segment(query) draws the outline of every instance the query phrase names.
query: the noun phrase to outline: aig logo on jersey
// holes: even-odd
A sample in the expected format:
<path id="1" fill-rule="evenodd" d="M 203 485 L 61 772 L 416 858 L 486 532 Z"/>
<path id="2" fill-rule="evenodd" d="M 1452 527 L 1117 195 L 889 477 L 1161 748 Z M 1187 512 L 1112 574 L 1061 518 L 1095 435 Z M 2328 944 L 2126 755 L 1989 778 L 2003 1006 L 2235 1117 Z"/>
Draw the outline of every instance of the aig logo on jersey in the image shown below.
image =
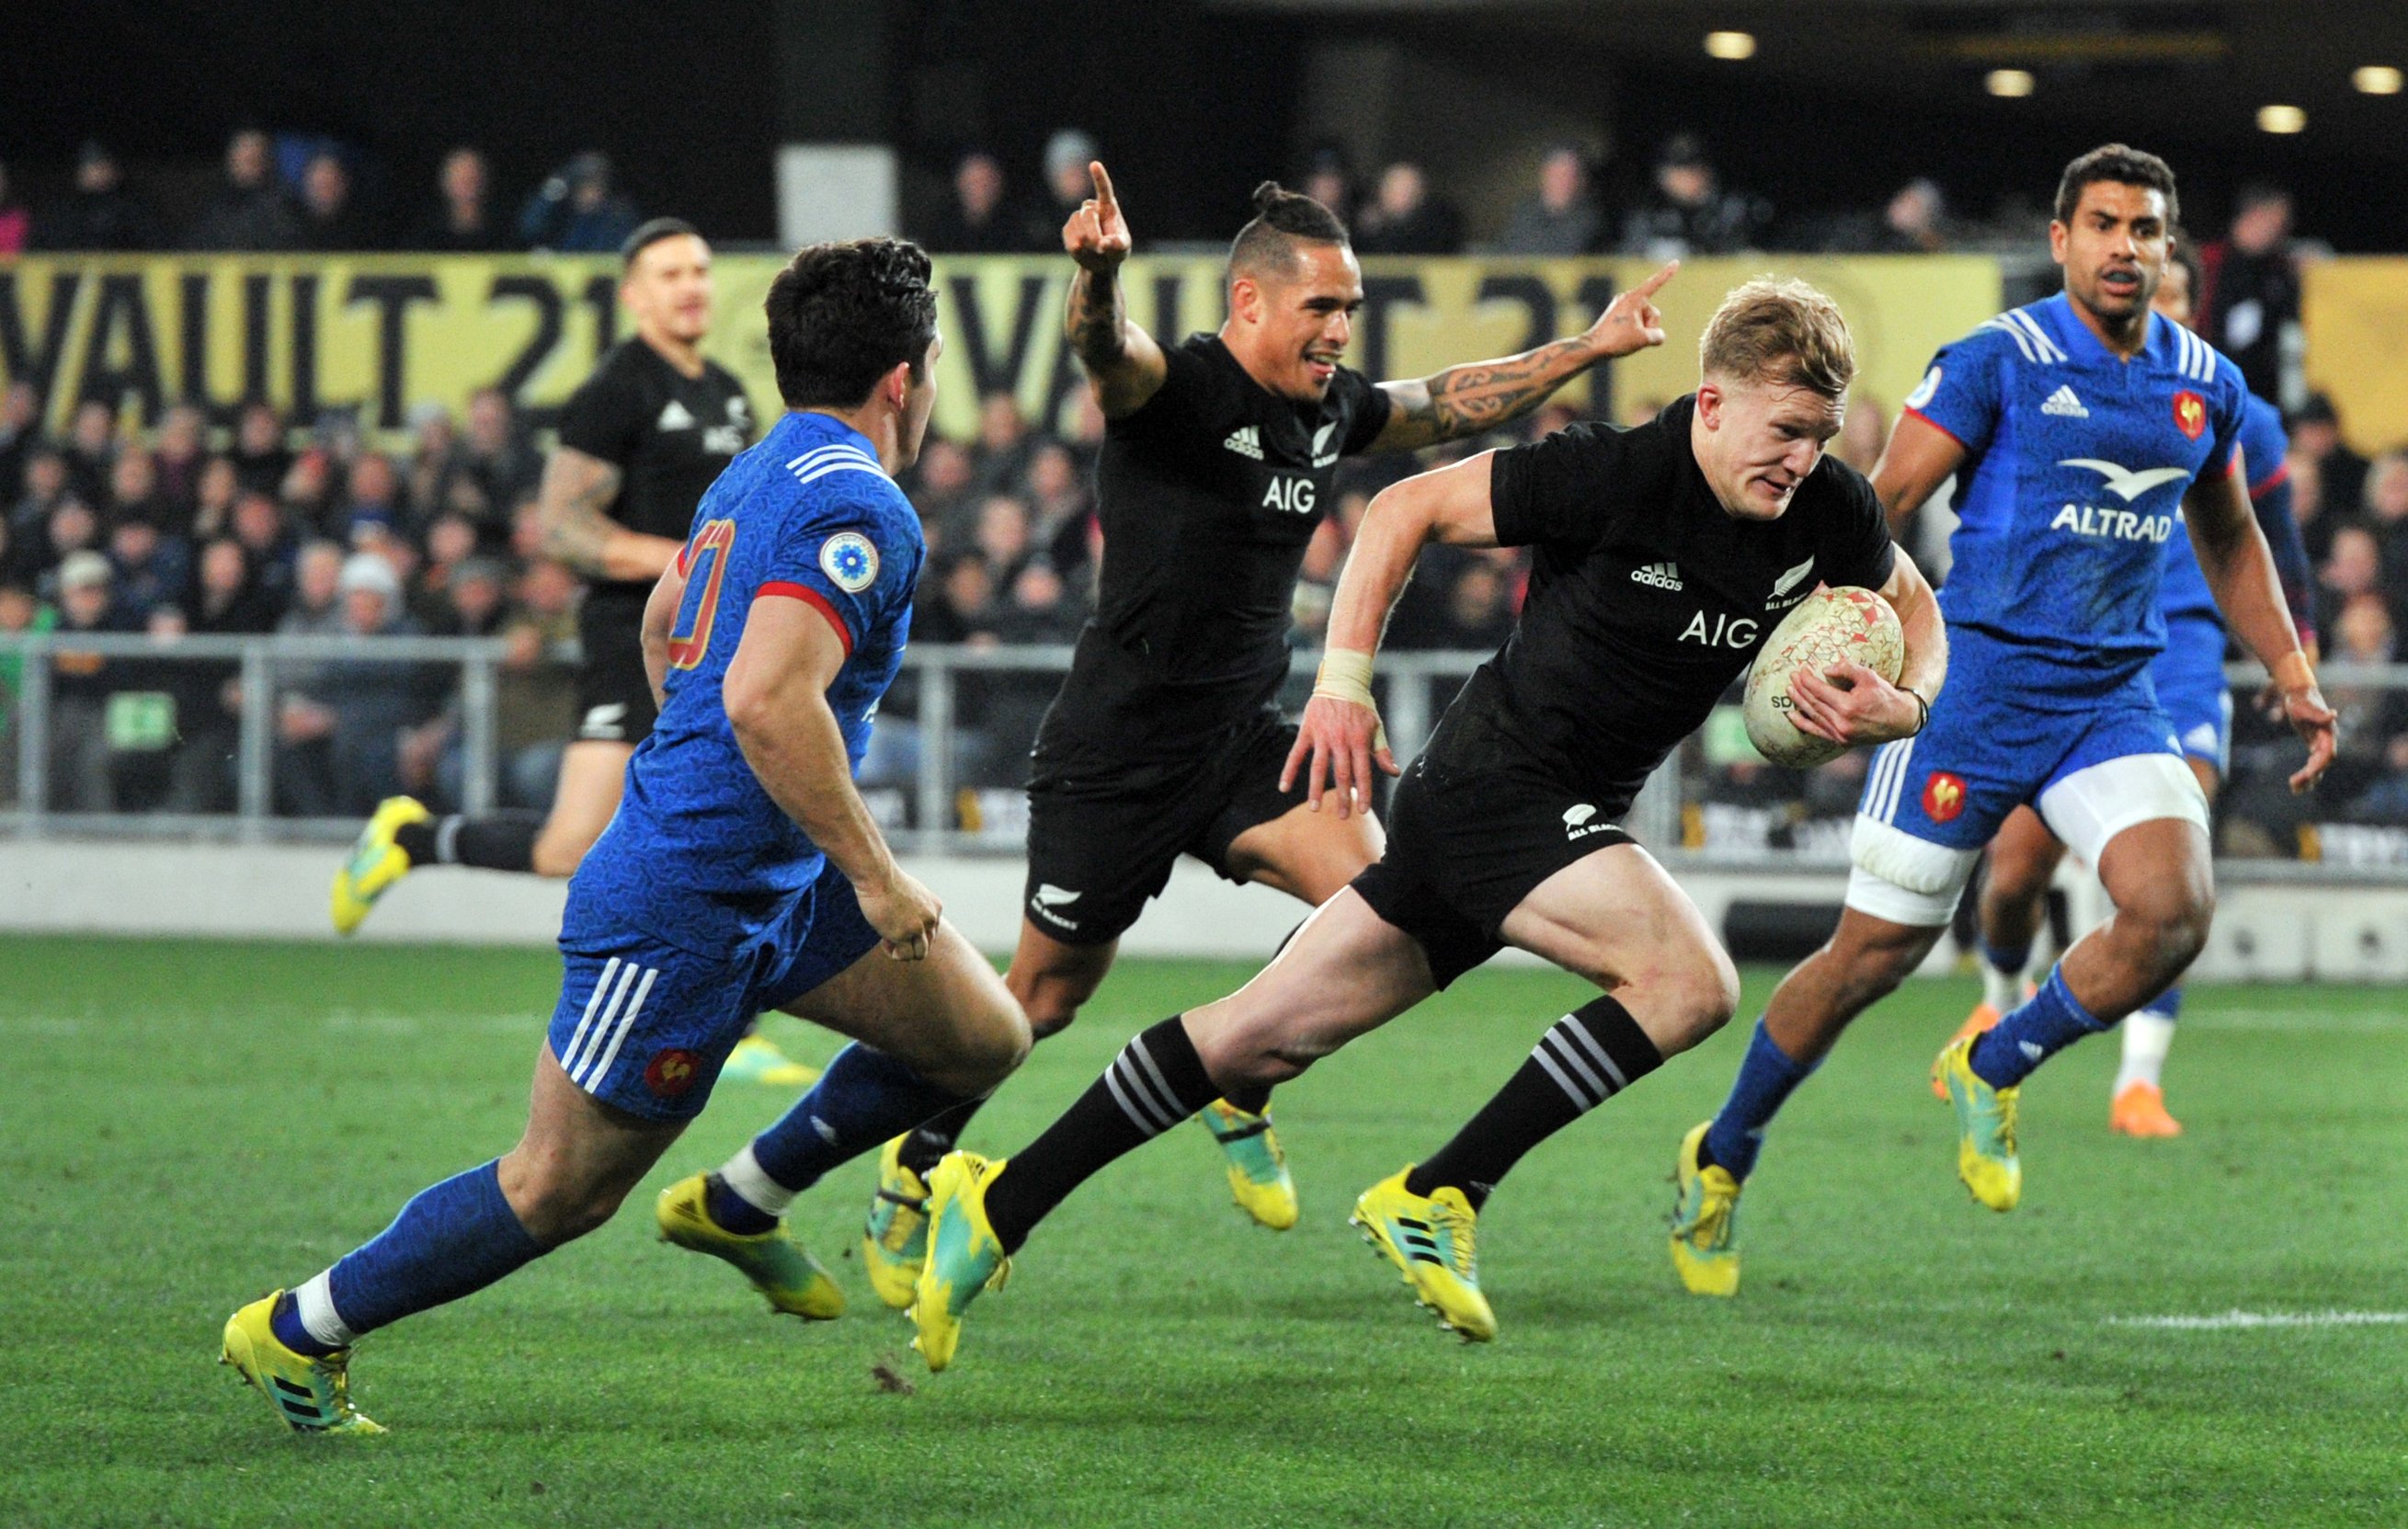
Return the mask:
<path id="1" fill-rule="evenodd" d="M 1295 514 L 1308 515 L 1313 512 L 1317 501 L 1313 483 L 1307 478 L 1286 475 L 1275 475 L 1268 484 L 1261 507 Z"/>
<path id="2" fill-rule="evenodd" d="M 818 560 L 823 573 L 840 589 L 849 593 L 859 593 L 876 581 L 880 560 L 875 547 L 867 536 L 855 532 L 844 532 L 829 537 L 823 547 Z"/>

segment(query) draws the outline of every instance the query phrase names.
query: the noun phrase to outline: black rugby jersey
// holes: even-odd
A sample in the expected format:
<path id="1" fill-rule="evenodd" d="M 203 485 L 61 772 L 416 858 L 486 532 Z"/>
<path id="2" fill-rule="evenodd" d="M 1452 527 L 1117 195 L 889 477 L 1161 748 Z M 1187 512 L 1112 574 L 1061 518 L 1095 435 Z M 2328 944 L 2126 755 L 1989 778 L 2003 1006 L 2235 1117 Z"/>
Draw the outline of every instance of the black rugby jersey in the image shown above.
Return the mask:
<path id="1" fill-rule="evenodd" d="M 754 419 L 740 383 L 728 370 L 706 359 L 701 376 L 689 379 L 639 337 L 616 343 L 564 407 L 559 422 L 559 443 L 618 466 L 624 476 L 617 496 L 603 512 L 629 530 L 681 541 L 691 534 L 694 512 L 704 492 L 754 436 Z M 651 580 L 596 580 L 588 599 L 615 607 L 632 604 L 638 620 Z"/>
<path id="2" fill-rule="evenodd" d="M 1617 817 L 1657 764 L 1705 719 L 1784 615 L 1820 584 L 1878 588 L 1887 581 L 1896 557 L 1879 500 L 1863 476 L 1826 452 L 1777 521 L 1748 521 L 1729 515 L 1710 489 L 1690 448 L 1693 394 L 1633 429 L 1584 423 L 1492 458 L 1491 499 L 1499 543 L 1536 547 L 1527 599 L 1515 629 L 1498 653 L 1476 671 L 1441 719 L 1426 753 L 1432 766 L 1449 777 L 1475 771 L 1531 773 L 1593 795 Z"/>
<path id="3" fill-rule="evenodd" d="M 1318 405 L 1297 405 L 1262 389 L 1212 334 L 1198 334 L 1166 352 L 1168 378 L 1142 407 L 1109 423 L 1096 473 L 1104 550 L 1096 613 L 1082 630 L 1072 668 L 1039 733 L 1039 750 L 1140 756 L 1203 741 L 1240 722 L 1273 699 L 1290 666 L 1285 639 L 1296 582 L 1307 545 L 1331 505 L 1337 461 L 1367 449 L 1389 420 L 1390 400 L 1364 375 L 1341 364 Z"/>

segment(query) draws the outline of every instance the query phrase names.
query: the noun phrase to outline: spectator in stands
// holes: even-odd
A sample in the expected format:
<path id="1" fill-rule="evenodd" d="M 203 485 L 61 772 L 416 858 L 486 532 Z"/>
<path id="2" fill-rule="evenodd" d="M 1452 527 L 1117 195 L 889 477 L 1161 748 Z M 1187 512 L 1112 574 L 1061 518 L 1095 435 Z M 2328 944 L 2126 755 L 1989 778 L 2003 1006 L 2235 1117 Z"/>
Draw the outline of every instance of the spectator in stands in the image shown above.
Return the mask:
<path id="1" fill-rule="evenodd" d="M 46 524 L 45 551 L 41 564 L 49 593 L 55 593 L 56 575 L 69 558 L 81 551 L 99 552 L 102 541 L 102 522 L 82 499 L 68 495 L 55 504 Z"/>
<path id="2" fill-rule="evenodd" d="M 276 174 L 268 134 L 254 126 L 242 126 L 230 135 L 224 155 L 222 179 L 205 208 L 184 234 L 184 248 L 196 250 L 253 251 L 291 250 L 301 247 L 301 223 Z"/>
<path id="3" fill-rule="evenodd" d="M 1032 542 L 1055 568 L 1068 572 L 1078 568 L 1086 559 L 1086 522 L 1093 514 L 1092 501 L 1075 459 L 1067 447 L 1054 440 L 1039 441 L 1030 457 L 1025 480 L 1026 494 L 1032 512 Z"/>
<path id="4" fill-rule="evenodd" d="M 28 246 L 32 226 L 31 212 L 22 204 L 9 197 L 9 185 L 5 164 L 0 164 L 0 255 L 13 255 L 22 252 Z"/>
<path id="5" fill-rule="evenodd" d="M 114 810 L 114 788 L 109 767 L 107 703 L 115 680 L 110 662 L 94 653 L 64 650 L 53 652 L 50 723 L 50 806 L 53 810 L 104 812 Z M 86 550 L 70 554 L 59 567 L 56 632 L 64 636 L 114 634 L 131 629 L 112 599 L 109 562 L 98 553 Z"/>
<path id="6" fill-rule="evenodd" d="M 995 493 L 982 499 L 973 529 L 972 547 L 987 566 L 992 591 L 1008 591 L 1030 553 L 1031 527 L 1028 507 L 1023 500 L 1010 494 Z"/>
<path id="7" fill-rule="evenodd" d="M 999 161 L 984 149 L 974 149 L 963 154 L 954 170 L 952 199 L 936 218 L 928 232 L 927 249 L 951 253 L 996 253 L 1020 251 L 1036 248 L 1035 218 L 1018 212 L 1010 202 L 1008 183 Z"/>
<path id="8" fill-rule="evenodd" d="M 283 697 L 278 721 L 280 741 L 279 791 L 300 815 L 321 817 L 366 814 L 381 799 L 400 790 L 398 753 L 403 731 L 422 720 L 427 708 L 422 681 L 411 664 L 380 661 L 366 655 L 322 663 L 308 685 Z M 400 611 L 402 586 L 387 561 L 372 552 L 357 552 L 342 564 L 339 579 L 342 636 L 366 639 L 414 632 Z"/>
<path id="9" fill-rule="evenodd" d="M 1324 144 L 1315 148 L 1309 157 L 1302 179 L 1304 193 L 1326 207 L 1343 222 L 1351 224 L 1354 209 L 1355 194 L 1353 172 L 1342 148 L 1334 144 Z"/>
<path id="10" fill-rule="evenodd" d="M 174 764 L 167 810 L 189 813 L 216 813 L 231 809 L 236 796 L 235 765 L 243 700 L 239 662 L 230 661 L 186 661 L 179 664 L 176 723 L 181 737 Z M 275 627 L 275 611 L 255 575 L 250 556 L 238 541 L 222 536 L 203 546 L 188 623 L 191 632 L 213 636 L 248 636 L 266 633 Z"/>
<path id="11" fill-rule="evenodd" d="M 33 221 L 31 248 L 50 250 L 133 251 L 155 250 L 162 246 L 157 220 L 147 204 L 124 186 L 122 166 L 113 152 L 98 140 L 87 140 L 79 150 L 73 190 L 67 201 L 38 214 Z"/>
<path id="12" fill-rule="evenodd" d="M 25 663 L 23 656 L 0 650 L 0 805 L 18 805 L 18 769 L 20 744 L 14 729 Z M 56 623 L 56 611 L 36 599 L 29 586 L 0 578 L 0 638 L 50 630 Z"/>
<path id="13" fill-rule="evenodd" d="M 937 436 L 932 430 L 924 443 L 914 470 L 910 499 L 922 517 L 932 553 L 942 550 L 943 532 L 959 517 L 969 497 L 976 476 L 971 455 L 957 442 Z"/>
<path id="14" fill-rule="evenodd" d="M 109 478 L 118 449 L 116 415 L 111 406 L 97 399 L 86 399 L 78 406 L 70 421 L 66 444 L 67 464 L 75 493 L 91 503 L 101 506 L 107 502 Z"/>
<path id="15" fill-rule="evenodd" d="M 1660 260 L 1694 254 L 1727 253 L 1754 248 L 1760 232 L 1770 221 L 1771 209 L 1758 198 L 1724 189 L 1699 138 L 1685 131 L 1668 139 L 1659 154 L 1652 191 L 1626 218 L 1622 237 L 1623 251 Z"/>
<path id="16" fill-rule="evenodd" d="M 2227 236 L 2204 244 L 2199 251 L 2204 277 L 2198 305 L 2203 318 L 2200 329 L 2240 366 L 2250 392 L 2272 401 L 2296 400 L 2297 335 L 2300 323 L 2301 285 L 2298 261 L 2291 240 L 2293 207 L 2289 192 L 2260 181 L 2242 187 Z"/>
<path id="17" fill-rule="evenodd" d="M 2321 562 L 2328 555 L 2337 519 L 2325 493 L 2322 469 L 2316 459 L 2302 453 L 2295 445 L 2286 457 L 2294 516 L 2312 564 Z"/>
<path id="18" fill-rule="evenodd" d="M 349 472 L 343 507 L 334 522 L 326 525 L 329 532 L 340 537 L 355 537 L 364 527 L 374 526 L 389 534 L 401 534 L 410 527 L 409 507 L 404 502 L 399 476 L 390 457 L 377 450 L 361 454 Z"/>
<path id="19" fill-rule="evenodd" d="M 2386 771 L 2391 744 L 2408 724 L 2408 695 L 2383 686 L 2336 683 L 2328 692 L 2328 700 L 2338 715 L 2335 761 L 2326 781 L 2332 800 L 2346 803 L 2355 800 Z M 2384 665 L 2394 658 L 2395 618 L 2384 599 L 2372 592 L 2347 598 L 2330 629 L 2332 647 L 2325 661 L 2333 665 Z"/>
<path id="20" fill-rule="evenodd" d="M 52 513 L 61 502 L 75 496 L 66 455 L 54 446 L 38 441 L 27 455 L 23 474 L 23 489 L 11 507 L 8 519 L 22 539 L 40 537 Z"/>
<path id="21" fill-rule="evenodd" d="M 205 540 L 232 531 L 234 507 L 242 492 L 238 476 L 229 457 L 211 456 L 203 463 L 196 479 L 189 520 L 194 536 Z"/>
<path id="22" fill-rule="evenodd" d="M 468 400 L 463 466 L 483 495 L 489 516 L 497 523 L 506 522 L 520 502 L 536 488 L 542 462 L 521 429 L 510 400 L 495 387 L 480 388 Z"/>
<path id="23" fill-rule="evenodd" d="M 276 626 L 280 633 L 297 636 L 329 636 L 342 630 L 341 577 L 346 562 L 345 549 L 336 542 L 316 538 L 303 545 L 296 552 L 293 593 Z"/>
<path id="24" fill-rule="evenodd" d="M 189 534 L 198 507 L 199 480 L 207 463 L 205 417 L 197 407 L 180 403 L 167 409 L 161 422 L 151 453 L 156 474 L 156 490 L 165 514 L 165 525 L 179 534 Z"/>
<path id="25" fill-rule="evenodd" d="M 2325 503 L 2336 512 L 2352 512 L 2362 503 L 2368 462 L 2350 448 L 2344 439 L 2337 412 L 2329 395 L 2314 392 L 2289 423 L 2290 437 L 2295 462 L 2301 457 L 2313 460 L 2319 469 Z"/>
<path id="26" fill-rule="evenodd" d="M 332 148 L 322 148 L 309 155 L 302 174 L 299 197 L 300 248 L 320 251 L 345 251 L 373 249 L 380 243 L 353 195 L 350 171 L 341 154 Z"/>
<path id="27" fill-rule="evenodd" d="M 1049 137 L 1043 152 L 1043 170 L 1048 205 L 1038 214 L 1029 248 L 1037 252 L 1059 254 L 1061 250 L 1060 229 L 1095 191 L 1088 166 L 1099 157 L 1099 148 L 1093 136 L 1077 127 L 1061 127 Z"/>
<path id="28" fill-rule="evenodd" d="M 446 513 L 428 525 L 424 562 L 411 587 L 408 608 L 418 624 L 431 634 L 440 636 L 485 636 L 494 622 L 463 624 L 464 609 L 456 582 L 471 565 L 490 570 L 491 564 L 477 562 L 477 532 L 473 523 L 461 515 Z M 492 616 L 497 621 L 503 593 L 497 582 L 492 593 Z"/>
<path id="29" fill-rule="evenodd" d="M 2384 593 L 2380 546 L 2374 533 L 2362 523 L 2348 523 L 2336 528 L 2331 535 L 2329 553 L 2319 570 L 2316 623 L 2318 632 L 2333 632 L 2341 610 L 2353 599 L 2371 594 L 2380 597 Z"/>
<path id="30" fill-rule="evenodd" d="M 1389 164 L 1380 178 L 1374 205 L 1363 212 L 1354 228 L 1354 247 L 1365 254 L 1454 254 L 1463 248 L 1462 219 L 1450 204 L 1430 193 L 1425 173 L 1419 164 L 1401 161 Z"/>
<path id="31" fill-rule="evenodd" d="M 244 404 L 237 419 L 235 440 L 231 454 L 243 487 L 273 494 L 279 492 L 294 458 L 287 444 L 284 422 L 272 406 L 261 400 Z"/>
<path id="32" fill-rule="evenodd" d="M 111 464 L 104 516 L 112 523 L 129 518 L 142 518 L 166 527 L 170 512 L 159 491 L 157 466 L 150 451 L 138 443 L 129 444 Z"/>
<path id="33" fill-rule="evenodd" d="M 279 616 L 292 600 L 299 548 L 271 495 L 246 490 L 236 496 L 230 518 L 230 534 L 243 547 L 258 586 Z"/>
<path id="34" fill-rule="evenodd" d="M 600 151 L 589 150 L 577 154 L 543 181 L 522 209 L 519 226 L 520 238 L 527 248 L 574 253 L 615 252 L 640 221 L 634 206 L 614 191 L 612 163 Z"/>
<path id="35" fill-rule="evenodd" d="M 1887 440 L 1888 414 L 1881 403 L 1859 387 L 1850 390 L 1841 431 L 1832 443 L 1831 453 L 1846 464 L 1870 476 Z"/>
<path id="36" fill-rule="evenodd" d="M 483 155 L 474 147 L 460 146 L 447 153 L 437 174 L 437 203 L 412 227 L 408 243 L 409 249 L 453 253 L 493 252 L 511 249 L 511 241 L 490 207 L 487 164 Z"/>
<path id="37" fill-rule="evenodd" d="M 1885 253 L 1927 254 L 1942 252 L 1950 247 L 1945 197 L 1938 184 L 1929 179 L 1918 177 L 1896 192 L 1886 205 L 1873 251 Z"/>
<path id="38" fill-rule="evenodd" d="M 31 383 L 20 379 L 0 391 L 0 510 L 13 509 L 25 493 L 25 465 L 41 442 L 40 401 Z"/>
<path id="39" fill-rule="evenodd" d="M 1011 393 L 998 391 L 985 394 L 981 401 L 978 421 L 979 434 L 974 451 L 972 491 L 979 494 L 1011 492 L 1023 479 L 1033 445 L 1025 420 Z"/>
<path id="40" fill-rule="evenodd" d="M 181 538 L 165 535 L 156 522 L 139 514 L 117 520 L 108 534 L 108 556 L 112 566 L 114 597 L 131 622 L 146 621 L 151 611 L 161 606 L 177 605 L 183 598 L 190 575 L 190 551 Z"/>
<path id="41" fill-rule="evenodd" d="M 343 536 L 344 527 L 336 512 L 337 507 L 335 465 L 328 452 L 314 446 L 294 456 L 277 494 L 284 516 L 295 525 L 315 534 Z"/>
<path id="42" fill-rule="evenodd" d="M 1600 248 L 1606 232 L 1603 210 L 1591 191 L 1587 158 L 1576 145 L 1559 143 L 1548 149 L 1541 162 L 1537 192 L 1514 207 L 1497 247 L 1499 253 L 1564 256 L 1589 253 Z"/>
<path id="43" fill-rule="evenodd" d="M 1460 570 L 1446 598 L 1444 622 L 1437 647 L 1457 650 L 1494 650 L 1500 647 L 1512 628 L 1515 614 L 1508 573 L 1511 564 L 1487 556 L 1476 556 Z"/>

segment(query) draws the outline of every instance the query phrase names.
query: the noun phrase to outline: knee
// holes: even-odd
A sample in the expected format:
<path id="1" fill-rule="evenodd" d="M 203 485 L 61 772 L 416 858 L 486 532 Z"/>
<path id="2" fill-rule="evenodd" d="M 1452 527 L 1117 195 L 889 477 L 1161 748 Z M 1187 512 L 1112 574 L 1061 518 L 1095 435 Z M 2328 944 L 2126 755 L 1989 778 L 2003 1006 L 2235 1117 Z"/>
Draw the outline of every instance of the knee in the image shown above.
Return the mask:
<path id="1" fill-rule="evenodd" d="M 1021 1000 L 1031 1041 L 1047 1039 L 1069 1027 L 1078 1016 L 1079 1005 L 1066 994 L 1056 992 L 1042 990 Z"/>
<path id="2" fill-rule="evenodd" d="M 1740 998 L 1740 981 L 1735 966 L 1721 949 L 1710 947 L 1692 952 L 1686 959 L 1649 974 L 1631 984 L 1631 997 L 1644 1005 L 1653 1022 L 1648 1027 L 1667 1057 L 1698 1045 L 1727 1024 L 1736 1012 Z"/>
<path id="3" fill-rule="evenodd" d="M 2207 887 L 2177 884 L 2118 910 L 2118 922 L 2128 922 L 2141 940 L 2146 956 L 2159 972 L 2178 972 L 2188 965 L 2204 948 L 2211 928 L 2214 896 Z"/>
<path id="4" fill-rule="evenodd" d="M 571 1241 L 604 1225 L 615 1215 L 629 1190 L 627 1185 L 594 1181 L 567 1170 L 565 1165 L 512 1155 L 503 1158 L 498 1171 L 506 1200 L 532 1237 L 548 1249 Z"/>
<path id="5" fill-rule="evenodd" d="M 1855 1015 L 1895 992 L 1920 962 L 1928 948 L 1928 941 L 1856 941 L 1843 944 L 1837 939 L 1826 948 L 1837 967 L 1836 994 L 1841 1012 Z"/>
<path id="6" fill-rule="evenodd" d="M 929 1082 L 963 1097 L 983 1096 L 1001 1084 L 1025 1059 L 1033 1043 L 1031 1023 L 1015 1003 L 996 1004 L 960 1030 L 941 1062 L 919 1068 Z"/>

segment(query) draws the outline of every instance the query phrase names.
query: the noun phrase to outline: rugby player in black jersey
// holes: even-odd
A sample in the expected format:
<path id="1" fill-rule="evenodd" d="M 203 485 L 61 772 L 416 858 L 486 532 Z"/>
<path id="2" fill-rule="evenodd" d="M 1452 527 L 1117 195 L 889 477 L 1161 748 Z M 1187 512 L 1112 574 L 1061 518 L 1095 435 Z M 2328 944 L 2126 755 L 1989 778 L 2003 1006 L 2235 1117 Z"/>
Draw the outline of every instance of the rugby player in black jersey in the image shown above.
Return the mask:
<path id="1" fill-rule="evenodd" d="M 1333 497 L 1336 464 L 1345 454 L 1416 448 L 1475 435 L 1526 413 L 1596 363 L 1650 344 L 1634 318 L 1670 269 L 1615 301 L 1587 332 L 1508 358 L 1452 367 L 1424 379 L 1376 384 L 1340 363 L 1365 288 L 1343 225 L 1321 204 L 1266 182 L 1229 253 L 1226 323 L 1168 346 L 1128 319 L 1116 273 L 1133 240 L 1105 168 L 1093 164 L 1094 194 L 1066 222 L 1063 244 L 1079 266 L 1068 300 L 1067 333 L 1108 423 L 1096 474 L 1104 548 L 1097 614 L 1082 632 L 1070 673 L 1044 721 L 1034 750 L 1024 924 L 1007 980 L 1040 1038 L 1067 1027 L 1111 967 L 1118 940 L 1187 853 L 1234 882 L 1258 881 L 1317 906 L 1379 855 L 1380 829 L 1351 803 L 1320 814 L 1279 777 L 1296 730 L 1273 706 L 1290 662 L 1284 640 L 1300 561 Z M 924 1175 L 954 1142 L 976 1104 L 931 1122 L 884 1153 L 864 1250 L 874 1282 L 890 1304 L 905 1305 L 922 1256 Z M 1268 1090 L 1248 1089 L 1203 1113 L 1226 1154 L 1236 1201 L 1261 1224 L 1283 1229 L 1297 1220 L 1295 1191 L 1267 1121 Z"/>
<path id="2" fill-rule="evenodd" d="M 1522 1153 L 1725 1023 L 1740 991 L 1734 968 L 1693 903 L 1617 823 L 1649 774 L 1705 718 L 1784 611 L 1822 584 L 1877 588 L 1902 619 L 1907 654 L 1899 685 L 1856 664 L 1790 677 L 1802 729 L 1839 742 L 1871 743 L 1917 732 L 1944 671 L 1945 636 L 1928 584 L 1888 537 L 1883 508 L 1864 478 L 1823 450 L 1839 430 L 1855 356 L 1839 309 L 1803 283 L 1756 280 L 1731 293 L 1706 329 L 1698 391 L 1629 431 L 1590 424 L 1407 479 L 1372 501 L 1339 587 L 1322 675 L 1286 765 L 1313 793 L 1360 793 L 1376 767 L 1391 771 L 1367 683 L 1384 618 L 1424 545 L 1534 546 L 1537 559 L 1526 607 L 1503 649 L 1468 681 L 1395 793 L 1386 853 L 1313 913 L 1266 970 L 1236 994 L 1143 1031 L 1055 1125 L 1009 1161 L 953 1152 L 931 1174 L 931 1250 L 913 1312 L 932 1368 L 951 1362 L 962 1312 L 1043 1216 L 1093 1173 L 1221 1094 L 1279 1084 L 1512 944 L 1596 982 L 1602 994 L 1555 1022 L 1519 1071 L 1450 1143 L 1363 1193 L 1353 1218 L 1446 1324 L 1471 1340 L 1493 1337 L 1497 1322 L 1477 1281 L 1473 1233 L 1478 1207 Z"/>
<path id="3" fill-rule="evenodd" d="M 711 250 L 700 235 L 683 221 L 663 217 L 643 223 L 623 243 L 621 297 L 636 333 L 611 347 L 561 410 L 556 445 L 538 488 L 545 553 L 586 578 L 589 586 L 580 612 L 579 732 L 564 750 L 552 810 L 437 816 L 414 798 L 399 796 L 381 802 L 332 884 L 332 917 L 338 933 L 353 933 L 379 897 L 413 867 L 452 864 L 559 879 L 570 877 L 618 807 L 627 760 L 652 726 L 656 709 L 640 652 L 639 623 L 652 588 L 691 532 L 693 513 L 704 491 L 755 436 L 755 419 L 739 379 L 701 351 L 712 322 Z M 815 1075 L 751 1036 L 722 1076 L 783 1085 L 807 1085 Z"/>

